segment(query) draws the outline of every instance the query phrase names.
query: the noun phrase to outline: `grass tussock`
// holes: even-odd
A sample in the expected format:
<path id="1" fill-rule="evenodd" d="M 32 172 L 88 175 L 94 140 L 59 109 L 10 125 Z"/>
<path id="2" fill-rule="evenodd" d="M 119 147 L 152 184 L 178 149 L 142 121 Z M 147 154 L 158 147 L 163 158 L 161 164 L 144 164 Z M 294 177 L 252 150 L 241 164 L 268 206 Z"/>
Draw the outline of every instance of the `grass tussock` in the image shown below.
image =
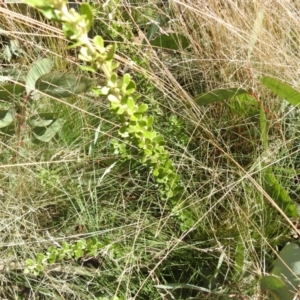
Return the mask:
<path id="1" fill-rule="evenodd" d="M 95 23 L 91 33 L 103 36 L 108 42 L 114 40 L 118 43 L 117 59 L 120 63 L 120 72 L 128 72 L 134 78 L 141 101 L 149 104 L 149 113 L 155 117 L 154 128 L 164 136 L 169 152 L 183 183 L 182 209 L 190 212 L 190 226 L 182 230 L 169 204 L 161 200 L 155 183 L 146 166 L 141 165 L 133 147 L 131 159 L 125 158 L 113 148 L 115 141 L 121 142 L 117 133 L 119 125 L 109 110 L 107 100 L 89 93 L 74 95 L 66 99 L 43 99 L 39 102 L 31 102 L 26 115 L 53 111 L 65 120 L 63 128 L 49 143 L 34 142 L 29 127 L 23 126 L 19 135 L 1 130 L 0 141 L 0 252 L 0 299 L 115 299 L 197 299 L 265 299 L 259 288 L 259 279 L 270 271 L 277 252 L 289 241 L 293 241 L 290 225 L 269 202 L 262 186 L 262 159 L 267 159 L 277 178 L 296 204 L 299 199 L 298 109 L 289 106 L 262 87 L 257 79 L 264 74 L 275 77 L 298 89 L 299 34 L 300 30 L 299 9 L 294 1 L 271 1 L 267 3 L 230 0 L 148 2 L 134 0 L 103 6 L 102 1 L 94 1 Z M 34 62 L 46 57 L 52 57 L 55 70 L 65 72 L 80 72 L 76 50 L 67 49 L 68 41 L 63 37 L 60 24 L 47 21 L 35 10 L 24 4 L 12 5 L 0 4 L 0 26 L 2 54 L 9 41 L 18 41 L 18 54 L 9 60 L 1 55 L 1 70 L 18 70 L 26 74 Z M 201 107 L 193 102 L 194 95 L 218 88 L 238 87 L 252 90 L 259 103 L 263 103 L 270 126 L 268 134 L 270 151 L 266 154 L 262 146 L 259 117 L 240 110 L 230 100 Z M 38 253 L 46 253 L 50 246 L 61 247 L 63 241 L 70 243 L 84 237 L 95 237 L 104 245 L 94 257 L 83 256 L 79 259 L 66 259 L 49 266 L 38 276 L 23 273 L 26 259 L 34 259 Z M 150 27 L 158 16 L 168 16 L 169 22 L 159 25 L 158 33 L 174 33 L 186 36 L 190 46 L 175 51 L 151 46 L 151 41 L 142 42 Z M 107 14 L 108 10 L 124 30 L 117 32 L 111 29 L 112 21 Z M 102 74 L 90 74 L 101 82 Z M 0 102 L 1 111 L 9 104 Z M 12 96 L 12 105 L 19 100 Z"/>

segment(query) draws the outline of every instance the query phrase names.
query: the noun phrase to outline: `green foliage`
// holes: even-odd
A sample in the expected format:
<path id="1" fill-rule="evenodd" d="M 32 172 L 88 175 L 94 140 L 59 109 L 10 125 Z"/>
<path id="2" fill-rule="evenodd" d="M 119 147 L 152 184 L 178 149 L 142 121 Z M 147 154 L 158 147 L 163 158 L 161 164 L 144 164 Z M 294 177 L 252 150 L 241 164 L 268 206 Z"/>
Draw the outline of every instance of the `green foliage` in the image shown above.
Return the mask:
<path id="1" fill-rule="evenodd" d="M 52 69 L 53 65 L 53 63 L 51 59 L 45 58 L 34 63 L 30 69 L 27 75 L 26 80 L 26 91 L 28 96 L 32 91 L 36 90 L 35 89 L 37 80 L 42 76 L 47 73 Z"/>
<path id="2" fill-rule="evenodd" d="M 8 83 L 9 84 L 4 83 L 0 85 L 0 98 L 12 105 L 10 109 L 0 111 L 0 128 L 5 128 L 14 124 L 18 127 L 18 118 L 20 118 L 15 112 L 20 110 L 21 118 L 25 117 L 26 111 L 29 106 L 29 100 L 33 99 L 38 101 L 45 95 L 47 95 L 58 98 L 65 98 L 70 96 L 88 91 L 95 82 L 95 81 L 87 77 L 72 73 L 50 72 L 53 66 L 53 60 L 45 58 L 34 63 L 27 74 L 25 84 L 15 83 L 14 84 Z M 47 143 L 53 139 L 61 130 L 65 121 L 51 113 L 41 113 L 39 114 L 34 114 L 28 119 L 28 124 L 31 128 L 31 133 L 36 140 Z M 18 104 L 15 98 L 20 99 Z M 25 97 L 22 100 L 21 96 Z"/>
<path id="3" fill-rule="evenodd" d="M 256 116 L 258 116 L 260 111 L 260 105 L 256 98 L 251 95 L 252 94 L 246 93 L 245 93 L 238 95 L 234 96 L 230 102 L 228 104 L 233 114 L 243 118 L 245 119 L 250 118 Z"/>
<path id="4" fill-rule="evenodd" d="M 272 171 L 271 167 L 266 167 L 262 172 L 262 180 L 263 186 L 265 190 L 279 206 L 287 216 L 294 218 L 298 217 L 298 212 L 295 204 L 289 196 L 287 192 L 277 179 Z"/>
<path id="5" fill-rule="evenodd" d="M 295 205 L 289 196 L 287 192 L 277 179 L 274 174 L 271 167 L 265 161 L 262 164 L 263 169 L 262 172 L 262 183 L 265 190 L 272 198 L 276 203 L 283 211 L 287 216 L 292 217 L 297 217 L 298 215 L 297 209 Z M 264 77 L 261 80 L 262 83 L 269 88 L 279 96 L 284 98 L 292 104 L 297 106 L 297 101 L 299 101 L 300 94 L 289 86 L 271 78 Z M 261 104 L 260 117 L 260 122 L 261 136 L 262 142 L 264 149 L 267 153 L 269 148 L 268 141 L 268 120 L 263 107 Z"/>
<path id="6" fill-rule="evenodd" d="M 277 300 L 291 300 L 293 299 L 287 287 L 283 281 L 280 278 L 270 275 L 266 276 L 264 276 L 261 280 L 260 284 L 262 292 L 266 292 L 270 295 L 270 299 Z"/>
<path id="7" fill-rule="evenodd" d="M 24 271 L 25 274 L 29 273 L 33 273 L 34 275 L 38 275 L 44 270 L 47 265 L 55 264 L 62 260 L 69 259 L 76 259 L 81 258 L 84 256 L 92 257 L 96 255 L 99 250 L 106 245 L 102 243 L 95 238 L 90 238 L 88 239 L 83 239 L 79 240 L 75 243 L 72 244 L 65 241 L 62 243 L 61 247 L 50 246 L 47 250 L 46 254 L 38 253 L 34 259 L 27 259 L 26 264 L 27 266 Z"/>
<path id="8" fill-rule="evenodd" d="M 158 36 L 153 40 L 151 41 L 151 45 L 157 47 L 173 50 L 178 50 L 187 48 L 190 44 L 188 40 L 184 35 L 174 34 L 162 34 Z"/>
<path id="9" fill-rule="evenodd" d="M 298 245 L 292 243 L 288 243 L 280 252 L 279 255 L 275 261 L 271 275 L 265 276 L 261 279 L 260 285 L 263 292 L 268 292 L 270 295 L 270 299 L 282 300 L 291 299 L 295 299 L 299 286 L 300 264 L 300 249 Z"/>
<path id="10" fill-rule="evenodd" d="M 129 74 L 119 77 L 115 70 L 119 65 L 113 61 L 116 50 L 115 44 L 105 46 L 102 36 L 96 36 L 91 44 L 87 34 L 93 20 L 88 3 L 80 11 L 80 15 L 73 11 L 68 11 L 65 2 L 53 2 L 51 8 L 56 9 L 54 19 L 60 16 L 59 20 L 63 22 L 63 30 L 66 36 L 75 42 L 76 47 L 81 45 L 79 59 L 91 64 L 83 67 L 84 70 L 93 71 L 101 68 L 106 78 L 106 83 L 103 87 L 93 88 L 94 93 L 101 96 L 106 96 L 110 103 L 110 109 L 117 117 L 120 124 L 119 135 L 126 140 L 126 143 L 138 148 L 141 163 L 149 167 L 159 187 L 161 199 L 168 200 L 170 205 L 175 208 L 176 212 L 183 224 L 182 228 L 189 229 L 188 225 L 190 221 L 187 214 L 183 215 L 178 209 L 182 190 L 180 183 L 180 178 L 170 158 L 170 153 L 166 150 L 164 138 L 153 129 L 153 117 L 146 115 L 148 108 L 146 104 L 137 102 L 139 97 L 135 94 L 135 83 Z M 86 246 L 88 241 L 83 240 L 73 245 L 64 242 L 60 249 L 53 247 L 49 248 L 46 256 L 37 257 L 35 261 L 28 259 L 26 272 L 33 272 L 38 275 L 43 269 L 45 264 L 58 260 L 82 257 L 86 251 L 91 254 L 90 249 Z M 68 91 L 72 88 L 83 87 L 77 91 L 83 91 L 90 87 L 90 82 L 84 77 L 77 78 L 68 76 L 65 80 L 55 74 L 49 76 L 47 74 L 39 77 L 36 81 L 35 87 L 39 90 L 56 97 L 69 96 Z M 38 136 L 41 141 L 49 141 L 61 127 L 59 118 L 49 124 L 43 136 Z M 49 16 L 49 10 L 43 6 L 35 5 Z M 100 248 L 96 243 L 95 252 Z M 52 86 L 60 88 L 53 90 Z"/>
<path id="11" fill-rule="evenodd" d="M 75 94 L 79 94 L 87 91 L 95 84 L 95 80 L 93 80 L 85 76 L 72 73 L 50 72 L 39 77 L 35 82 L 35 88 L 39 91 L 53 97 L 58 98 L 66 98 L 71 96 Z"/>
<path id="12" fill-rule="evenodd" d="M 210 104 L 217 102 L 218 102 L 236 97 L 240 95 L 248 93 L 248 91 L 240 88 L 230 88 L 226 89 L 219 89 L 208 92 L 204 94 L 201 94 L 194 97 L 194 101 L 200 106 Z"/>
<path id="13" fill-rule="evenodd" d="M 299 286 L 300 264 L 300 250 L 299 246 L 293 243 L 289 243 L 280 251 L 279 255 L 276 259 L 273 266 L 272 274 L 275 276 L 279 276 L 284 282 L 290 291 L 294 294 L 298 291 Z"/>
<path id="14" fill-rule="evenodd" d="M 56 118 L 52 119 L 50 124 L 46 126 L 34 126 L 34 128 L 32 130 L 33 136 L 38 140 L 45 143 L 50 141 L 54 138 L 57 133 L 59 133 L 63 126 L 64 122 L 65 121 L 61 118 Z"/>
<path id="15" fill-rule="evenodd" d="M 19 96 L 24 93 L 26 86 L 18 83 L 14 84 L 10 83 L 5 83 L 0 85 L 0 98 L 5 101 L 10 102 L 12 102 L 14 96 Z"/>
<path id="16" fill-rule="evenodd" d="M 262 77 L 260 80 L 263 85 L 264 85 L 277 95 L 283 99 L 287 101 L 292 105 L 296 107 L 299 106 L 300 100 L 300 93 L 293 88 L 289 85 L 282 82 L 274 78 L 266 77 Z"/>

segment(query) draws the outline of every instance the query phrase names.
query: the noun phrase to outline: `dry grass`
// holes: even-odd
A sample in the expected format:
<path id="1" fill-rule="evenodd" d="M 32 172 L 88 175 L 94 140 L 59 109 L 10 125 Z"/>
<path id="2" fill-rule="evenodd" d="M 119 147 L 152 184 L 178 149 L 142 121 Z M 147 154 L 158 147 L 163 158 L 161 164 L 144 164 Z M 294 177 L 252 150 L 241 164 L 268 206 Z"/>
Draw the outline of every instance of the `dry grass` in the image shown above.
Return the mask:
<path id="1" fill-rule="evenodd" d="M 298 89 L 299 14 L 297 4 L 292 1 L 226 1 L 218 0 L 168 1 L 174 17 L 162 30 L 186 35 L 190 42 L 189 48 L 177 52 L 175 66 L 165 60 L 176 55 L 170 51 L 157 51 L 148 44 L 142 44 L 143 34 L 133 16 L 137 12 L 151 18 L 145 11 L 150 7 L 154 16 L 165 11 L 164 6 L 143 3 L 134 5 L 127 0 L 119 3 L 120 10 L 126 10 L 133 21 L 131 27 L 135 35 L 129 43 L 131 51 L 123 50 L 120 42 L 117 58 L 122 68 L 136 76 L 138 90 L 157 114 L 156 127 L 166 138 L 170 152 L 186 187 L 183 202 L 194 214 L 195 221 L 187 231 L 180 232 L 172 215 L 159 200 L 154 186 L 145 168 L 138 165 L 122 165 L 98 183 L 108 166 L 102 163 L 103 157 L 111 156 L 109 145 L 118 125 L 107 112 L 107 104 L 88 96 L 72 99 L 63 103 L 53 100 L 48 109 L 61 110 L 68 116 L 66 129 L 58 140 L 45 146 L 28 144 L 20 152 L 14 139 L 1 141 L 2 152 L 7 154 L 2 160 L 0 186 L 2 192 L 0 242 L 1 251 L 0 276 L 1 285 L 7 287 L 1 297 L 20 299 L 99 299 L 116 295 L 125 299 L 185 299 L 189 297 L 206 297 L 205 293 L 181 289 L 177 292 L 164 289 L 159 290 L 152 286 L 173 283 L 188 283 L 216 291 L 237 299 L 259 299 L 258 280 L 269 269 L 278 247 L 282 247 L 289 238 L 290 224 L 270 204 L 271 200 L 261 187 L 260 168 L 254 166 L 264 154 L 260 142 L 258 119 L 254 121 L 235 114 L 225 104 L 219 103 L 206 107 L 196 106 L 192 99 L 202 83 L 207 90 L 224 87 L 252 88 L 266 107 L 274 129 L 269 136 L 279 144 L 272 154 L 271 165 L 281 166 L 287 161 L 297 168 L 296 153 L 290 154 L 289 146 L 297 134 L 290 136 L 285 124 L 289 119 L 297 125 L 296 119 L 291 119 L 290 114 L 278 110 L 282 105 L 259 84 L 258 78 L 263 75 L 277 77 Z M 56 24 L 46 24 L 37 13 L 23 5 L 1 5 L 0 10 L 0 29 L 21 43 L 25 52 L 13 65 L 17 68 L 28 69 L 33 62 L 42 57 L 55 56 L 56 68 L 63 70 L 76 69 L 78 63 L 66 50 L 66 42 Z M 58 264 L 55 269 L 49 267 L 43 276 L 38 278 L 21 275 L 25 259 L 43 251 L 53 243 L 60 243 L 62 239 L 71 240 L 84 234 L 100 234 L 103 229 L 111 229 L 112 233 L 105 235 L 112 245 L 118 245 L 123 256 L 118 258 L 111 257 L 107 249 L 99 251 L 100 269 L 86 268 L 83 264 L 69 261 Z M 99 121 L 102 125 L 101 141 L 94 157 L 86 154 Z M 183 125 L 171 127 L 169 116 L 175 116 Z M 130 55 L 136 55 L 144 63 L 132 64 Z M 288 175 L 286 189 L 294 189 Z M 15 162 L 12 157 L 18 151 L 20 160 Z M 148 82 L 153 88 L 148 92 L 144 85 Z M 211 299 L 220 299 L 218 294 L 211 294 Z M 240 258 L 242 271 L 236 265 Z M 179 142 L 181 134 L 186 142 Z"/>

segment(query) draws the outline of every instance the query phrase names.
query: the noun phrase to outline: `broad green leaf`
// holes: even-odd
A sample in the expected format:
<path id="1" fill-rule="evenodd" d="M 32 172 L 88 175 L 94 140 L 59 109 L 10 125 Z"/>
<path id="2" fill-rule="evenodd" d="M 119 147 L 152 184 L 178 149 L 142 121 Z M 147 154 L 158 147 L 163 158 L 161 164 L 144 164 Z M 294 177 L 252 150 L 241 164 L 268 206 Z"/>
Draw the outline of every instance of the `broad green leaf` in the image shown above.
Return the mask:
<path id="1" fill-rule="evenodd" d="M 6 83 L 8 84 L 4 84 L 0 85 L 0 100 L 11 101 L 13 100 L 14 96 L 17 96 L 21 94 L 25 91 L 25 85 L 18 84 L 14 84 Z"/>
<path id="2" fill-rule="evenodd" d="M 300 93 L 289 85 L 282 82 L 274 78 L 266 77 L 262 77 L 260 80 L 263 85 L 264 85 L 281 98 L 284 99 L 294 106 L 299 106 L 300 102 Z"/>
<path id="3" fill-rule="evenodd" d="M 151 25 L 148 30 L 146 34 L 146 39 L 147 37 L 148 41 L 151 41 L 152 39 L 156 34 L 157 33 L 159 33 L 160 28 L 166 24 L 169 20 L 169 15 L 167 14 L 161 14 Z M 143 43 L 145 43 L 145 40 L 143 40 Z"/>
<path id="4" fill-rule="evenodd" d="M 59 119 L 54 120 L 48 127 L 37 127 L 32 130 L 32 132 L 35 138 L 40 141 L 43 142 L 49 142 L 61 129 L 64 123 L 63 119 L 57 118 Z"/>
<path id="5" fill-rule="evenodd" d="M 230 99 L 239 95 L 246 94 L 247 92 L 246 90 L 239 88 L 229 88 L 227 89 L 221 89 L 215 90 L 202 94 L 197 95 L 194 97 L 194 101 L 200 106 L 209 104 L 222 101 L 228 99 Z"/>
<path id="6" fill-rule="evenodd" d="M 94 20 L 93 19 L 93 14 L 91 6 L 87 3 L 82 3 L 80 6 L 80 13 L 81 15 L 85 15 L 88 21 L 89 21 L 88 24 L 88 30 L 90 30 L 92 26 Z"/>
<path id="7" fill-rule="evenodd" d="M 260 285 L 262 292 L 269 292 L 272 298 L 270 299 L 283 300 L 293 300 L 292 296 L 284 282 L 279 278 L 271 275 L 269 275 L 263 277 L 260 282 Z"/>
<path id="8" fill-rule="evenodd" d="M 282 280 L 288 288 L 292 293 L 296 293 L 300 282 L 299 280 L 300 274 L 300 250 L 299 246 L 293 243 L 289 243 L 281 251 L 278 258 L 275 260 L 272 272 L 273 276 L 274 275 L 280 276 Z"/>
<path id="9" fill-rule="evenodd" d="M 265 190 L 276 203 L 283 211 L 287 216 L 292 217 L 298 217 L 297 209 L 294 203 L 286 191 L 276 178 L 270 167 L 262 171 L 262 179 L 263 187 Z"/>
<path id="10" fill-rule="evenodd" d="M 232 98 L 232 99 L 228 104 L 233 114 L 240 116 L 244 118 L 248 118 L 259 115 L 260 107 L 260 105 L 256 98 L 251 95 L 247 93 L 243 93 Z"/>
<path id="11" fill-rule="evenodd" d="M 26 90 L 27 94 L 31 93 L 35 88 L 36 82 L 39 78 L 45 74 L 50 72 L 53 66 L 53 62 L 52 60 L 48 58 L 45 58 L 38 61 L 34 64 L 33 65 L 29 71 L 26 78 Z"/>
<path id="12" fill-rule="evenodd" d="M 48 95 L 58 98 L 63 98 L 73 96 L 71 95 L 82 93 L 87 91 L 95 84 L 95 80 L 82 75 L 80 75 L 73 73 L 68 73 L 52 72 L 42 76 L 37 80 L 36 85 L 36 89 Z"/>
<path id="13" fill-rule="evenodd" d="M 28 122 L 30 126 L 35 127 L 46 127 L 50 125 L 56 118 L 53 113 L 40 113 L 40 114 L 36 116 L 32 116 L 29 120 Z"/>
<path id="14" fill-rule="evenodd" d="M 162 48 L 174 50 L 178 50 L 187 48 L 190 44 L 188 39 L 183 35 L 172 33 L 174 34 L 162 34 L 157 37 L 152 41 L 151 42 L 150 41 L 151 45 Z"/>
<path id="15" fill-rule="evenodd" d="M 13 121 L 15 117 L 15 113 L 13 109 L 8 109 L 10 110 L 0 111 L 0 128 L 4 128 L 11 124 Z"/>

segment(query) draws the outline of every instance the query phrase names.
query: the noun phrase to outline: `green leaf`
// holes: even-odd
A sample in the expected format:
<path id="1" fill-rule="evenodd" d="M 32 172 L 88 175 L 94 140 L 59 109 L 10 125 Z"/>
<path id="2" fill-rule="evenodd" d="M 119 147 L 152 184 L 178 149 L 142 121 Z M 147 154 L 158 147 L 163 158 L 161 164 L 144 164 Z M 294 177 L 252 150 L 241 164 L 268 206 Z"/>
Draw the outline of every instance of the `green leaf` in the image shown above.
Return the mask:
<path id="1" fill-rule="evenodd" d="M 144 103 L 140 103 L 142 104 L 139 104 L 137 111 L 137 113 L 141 114 L 147 111 L 148 109 L 148 105 Z M 150 126 L 153 124 L 148 125 Z"/>
<path id="2" fill-rule="evenodd" d="M 170 19 L 168 14 L 161 14 L 151 25 L 148 30 L 146 34 L 146 39 L 147 37 L 148 41 L 151 41 L 154 36 L 159 32 L 160 28 L 166 24 L 169 20 Z M 145 43 L 145 40 L 143 40 L 143 43 Z"/>
<path id="3" fill-rule="evenodd" d="M 202 94 L 197 95 L 194 97 L 194 101 L 200 106 L 209 104 L 222 101 L 228 99 L 230 99 L 239 95 L 249 93 L 245 90 L 240 88 L 230 88 L 226 89 L 221 89 L 215 90 Z"/>
<path id="4" fill-rule="evenodd" d="M 21 94 L 26 90 L 25 85 L 17 84 L 13 84 L 7 83 L 9 84 L 4 84 L 0 85 L 0 100 L 11 101 L 15 97 L 13 96 L 17 96 Z"/>
<path id="5" fill-rule="evenodd" d="M 27 94 L 28 94 L 34 90 L 36 85 L 36 81 L 43 75 L 51 71 L 53 65 L 53 61 L 52 60 L 48 58 L 45 58 L 38 61 L 34 64 L 33 65 L 29 71 L 26 78 L 26 90 Z"/>
<path id="6" fill-rule="evenodd" d="M 36 264 L 34 260 L 30 259 L 26 259 L 26 261 L 25 261 L 27 266 L 31 266 L 29 267 L 35 266 L 35 264 Z"/>
<path id="7" fill-rule="evenodd" d="M 34 128 L 32 132 L 35 138 L 40 141 L 43 142 L 49 142 L 61 129 L 64 123 L 63 119 L 57 118 L 59 119 L 54 120 L 48 127 L 38 127 Z"/>
<path id="8" fill-rule="evenodd" d="M 278 96 L 287 101 L 294 106 L 299 106 L 300 102 L 300 93 L 289 85 L 282 82 L 274 78 L 266 77 L 262 77 L 260 80 L 262 84 L 266 86 L 268 88 Z"/>
<path id="9" fill-rule="evenodd" d="M 289 243 L 281 251 L 278 258 L 275 260 L 272 272 L 273 276 L 274 275 L 280 276 L 282 280 L 291 292 L 295 294 L 298 291 L 300 272 L 300 250 L 299 246 L 293 243 Z"/>
<path id="10" fill-rule="evenodd" d="M 102 37 L 97 35 L 97 36 L 94 37 L 93 40 L 96 47 L 101 53 L 104 52 L 104 41 Z"/>
<path id="11" fill-rule="evenodd" d="M 106 60 L 108 60 L 108 61 L 113 59 L 114 57 L 114 55 L 116 51 L 116 44 L 114 43 L 106 47 Z"/>
<path id="12" fill-rule="evenodd" d="M 78 67 L 82 68 L 80 69 L 86 72 L 94 72 L 92 73 L 96 72 L 95 68 L 94 68 L 90 66 L 83 66 L 81 65 Z"/>
<path id="13" fill-rule="evenodd" d="M 292 217 L 298 217 L 297 209 L 294 203 L 290 197 L 289 196 L 287 192 L 280 183 L 279 183 L 271 169 L 272 168 L 266 168 L 266 169 L 262 171 L 262 180 L 263 186 L 265 190 L 272 198 L 276 203 L 283 211 L 287 216 Z"/>
<path id="14" fill-rule="evenodd" d="M 162 34 L 157 37 L 152 41 L 149 43 L 154 46 L 166 49 L 177 50 L 183 49 L 187 48 L 190 44 L 188 39 L 183 35 L 179 34 L 174 33 L 170 34 Z"/>
<path id="15" fill-rule="evenodd" d="M 283 300 L 293 300 L 292 296 L 284 282 L 279 278 L 271 275 L 269 275 L 263 277 L 260 282 L 260 285 L 262 292 L 269 292 L 273 297 L 270 299 Z"/>
<path id="16" fill-rule="evenodd" d="M 92 26 L 94 21 L 93 18 L 93 12 L 91 6 L 87 3 L 82 3 L 80 6 L 80 13 L 81 15 L 85 15 L 88 21 L 88 31 L 90 30 Z"/>
<path id="17" fill-rule="evenodd" d="M 28 121 L 29 125 L 33 127 L 46 127 L 50 125 L 56 118 L 53 113 L 41 113 L 35 116 L 32 116 Z"/>
<path id="18" fill-rule="evenodd" d="M 243 93 L 232 98 L 232 99 L 228 104 L 233 114 L 240 116 L 244 118 L 249 118 L 258 115 L 260 110 L 260 105 L 256 98 L 251 95 L 247 93 Z"/>
<path id="19" fill-rule="evenodd" d="M 13 121 L 15 117 L 15 113 L 13 109 L 8 109 L 10 110 L 0 111 L 0 128 L 4 128 L 10 125 Z"/>
<path id="20" fill-rule="evenodd" d="M 82 75 L 80 75 L 73 73 L 69 73 L 51 72 L 40 77 L 36 82 L 36 89 L 44 93 L 53 97 L 60 98 L 70 97 L 70 96 L 88 91 L 95 83 L 95 80 Z"/>

